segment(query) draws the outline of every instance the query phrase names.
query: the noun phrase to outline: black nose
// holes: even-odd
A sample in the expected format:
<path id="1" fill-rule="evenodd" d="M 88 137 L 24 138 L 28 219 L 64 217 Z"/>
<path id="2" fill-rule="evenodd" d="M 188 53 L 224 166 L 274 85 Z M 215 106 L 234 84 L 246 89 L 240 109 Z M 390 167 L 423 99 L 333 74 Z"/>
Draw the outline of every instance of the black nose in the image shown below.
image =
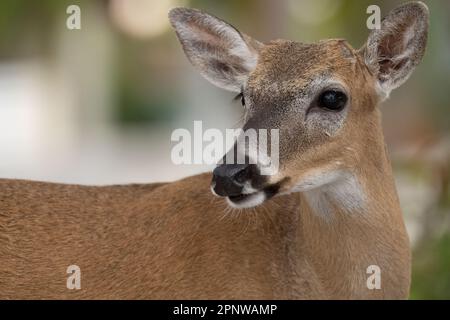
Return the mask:
<path id="1" fill-rule="evenodd" d="M 217 195 L 222 196 L 237 196 L 241 194 L 243 189 L 244 183 L 250 178 L 251 170 L 252 165 L 244 164 L 224 164 L 215 168 L 213 172 L 213 178 L 212 183 L 214 191 Z"/>

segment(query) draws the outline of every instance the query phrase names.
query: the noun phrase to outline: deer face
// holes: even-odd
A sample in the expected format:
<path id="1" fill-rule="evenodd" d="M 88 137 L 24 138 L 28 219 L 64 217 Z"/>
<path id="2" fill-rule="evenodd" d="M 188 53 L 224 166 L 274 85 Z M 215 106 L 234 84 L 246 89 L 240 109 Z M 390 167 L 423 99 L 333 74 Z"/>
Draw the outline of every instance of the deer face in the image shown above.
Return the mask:
<path id="1" fill-rule="evenodd" d="M 256 206 L 277 194 L 312 190 L 332 184 L 341 179 L 353 177 L 361 157 L 366 153 L 381 131 L 377 103 L 388 96 L 391 90 L 402 84 L 423 57 L 427 36 L 428 10 L 422 3 L 410 3 L 396 9 L 382 21 L 382 29 L 373 31 L 363 49 L 355 50 L 345 40 L 331 40 L 310 44 L 279 40 L 263 44 L 239 32 L 233 27 L 219 19 L 196 10 L 180 8 L 174 9 L 168 14 L 189 59 L 203 76 L 219 87 L 239 93 L 245 109 L 244 130 L 279 129 L 278 170 L 268 175 L 262 175 L 260 156 L 253 164 L 238 164 L 227 161 L 214 169 L 212 185 L 213 194 L 226 197 L 231 206 L 241 208 Z M 249 149 L 257 147 L 257 143 L 236 145 L 231 151 L 236 154 L 260 154 Z M 271 157 L 267 154 L 262 157 L 266 161 Z"/>

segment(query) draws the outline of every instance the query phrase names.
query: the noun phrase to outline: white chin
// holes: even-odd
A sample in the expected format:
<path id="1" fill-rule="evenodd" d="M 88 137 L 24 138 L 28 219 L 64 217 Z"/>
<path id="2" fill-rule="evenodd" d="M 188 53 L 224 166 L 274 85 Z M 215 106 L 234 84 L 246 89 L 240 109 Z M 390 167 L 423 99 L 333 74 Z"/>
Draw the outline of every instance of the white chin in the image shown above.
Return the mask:
<path id="1" fill-rule="evenodd" d="M 264 192 L 265 191 L 259 191 L 254 193 L 242 195 L 238 197 L 234 197 L 230 199 L 230 197 L 226 198 L 228 205 L 229 205 L 234 208 L 239 209 L 250 208 L 255 207 L 261 204 L 266 200 L 266 196 Z"/>

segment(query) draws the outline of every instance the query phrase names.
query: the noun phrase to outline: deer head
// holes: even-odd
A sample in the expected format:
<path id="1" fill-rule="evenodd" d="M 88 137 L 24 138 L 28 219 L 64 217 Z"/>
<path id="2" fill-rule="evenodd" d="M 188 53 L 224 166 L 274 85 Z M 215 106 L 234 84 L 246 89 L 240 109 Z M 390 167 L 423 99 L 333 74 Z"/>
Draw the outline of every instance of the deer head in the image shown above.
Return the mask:
<path id="1" fill-rule="evenodd" d="M 278 40 L 263 44 L 240 32 L 229 24 L 213 16 L 194 9 L 178 8 L 170 10 L 169 17 L 188 58 L 203 76 L 215 85 L 240 94 L 245 110 L 245 123 L 242 129 L 279 129 L 279 170 L 270 175 L 261 175 L 260 164 L 220 164 L 214 171 L 212 187 L 214 193 L 227 198 L 229 204 L 238 208 L 255 206 L 278 194 L 293 192 L 308 192 L 312 190 L 329 190 L 329 197 L 351 198 L 360 193 L 359 202 L 363 197 L 361 175 L 367 174 L 361 163 L 371 162 L 375 168 L 379 159 L 377 146 L 384 145 L 379 118 L 378 103 L 388 97 L 390 92 L 405 82 L 422 59 L 426 47 L 428 27 L 428 9 L 422 2 L 411 2 L 396 8 L 382 21 L 381 29 L 372 31 L 365 45 L 357 51 L 344 40 L 336 39 L 310 44 L 284 40 Z M 347 188 L 335 187 L 343 180 Z M 247 153 L 245 149 L 236 151 Z"/>

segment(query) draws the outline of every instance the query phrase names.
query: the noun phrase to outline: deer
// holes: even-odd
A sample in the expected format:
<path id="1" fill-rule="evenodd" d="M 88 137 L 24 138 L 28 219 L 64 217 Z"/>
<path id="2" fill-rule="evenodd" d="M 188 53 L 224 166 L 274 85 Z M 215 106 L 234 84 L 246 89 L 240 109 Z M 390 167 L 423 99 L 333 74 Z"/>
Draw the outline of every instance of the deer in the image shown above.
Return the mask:
<path id="1" fill-rule="evenodd" d="M 330 39 L 313 43 L 279 40 L 262 43 L 241 32 L 223 20 L 199 10 L 179 7 L 170 10 L 169 19 L 189 60 L 202 76 L 218 87 L 238 94 L 244 106 L 244 129 L 279 129 L 279 169 L 269 174 L 260 174 L 261 163 L 220 163 L 210 172 L 167 183 L 87 186 L 9 179 L 0 179 L 0 299 L 408 299 L 411 275 L 410 245 L 397 194 L 391 165 L 382 130 L 380 104 L 389 97 L 391 91 L 406 82 L 425 54 L 430 13 L 423 2 L 410 2 L 393 9 L 381 22 L 380 28 L 370 31 L 367 42 L 360 49 L 355 49 L 344 39 Z M 80 270 L 80 288 L 67 289 L 68 265 L 77 265 Z M 375 288 L 368 286 L 371 265 L 379 268 L 380 284 Z M 244 147 L 234 151 L 244 153 L 250 151 Z"/>

